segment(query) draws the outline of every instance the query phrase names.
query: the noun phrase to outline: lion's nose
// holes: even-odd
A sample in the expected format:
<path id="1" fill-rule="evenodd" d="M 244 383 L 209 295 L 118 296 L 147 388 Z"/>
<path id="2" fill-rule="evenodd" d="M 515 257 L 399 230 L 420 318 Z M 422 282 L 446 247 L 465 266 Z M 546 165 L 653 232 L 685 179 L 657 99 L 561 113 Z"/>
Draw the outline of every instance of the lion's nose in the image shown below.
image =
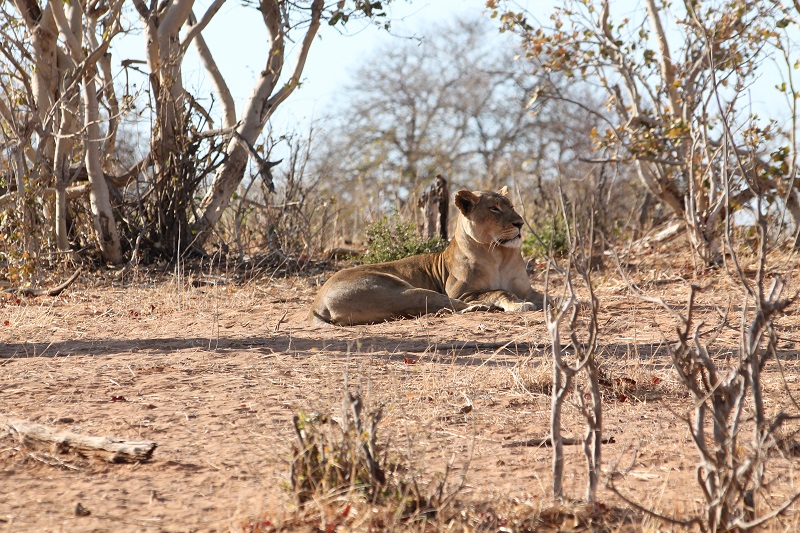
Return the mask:
<path id="1" fill-rule="evenodd" d="M 516 221 L 511 224 L 518 229 L 521 229 L 523 226 L 523 222 L 521 221 Z"/>

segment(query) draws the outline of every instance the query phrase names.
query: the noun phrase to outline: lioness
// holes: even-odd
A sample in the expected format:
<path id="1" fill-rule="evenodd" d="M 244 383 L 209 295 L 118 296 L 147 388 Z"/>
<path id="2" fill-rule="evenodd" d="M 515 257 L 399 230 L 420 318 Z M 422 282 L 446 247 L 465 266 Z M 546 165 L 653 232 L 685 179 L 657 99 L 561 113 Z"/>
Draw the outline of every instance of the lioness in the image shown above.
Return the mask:
<path id="1" fill-rule="evenodd" d="M 323 285 L 308 314 L 309 321 L 318 324 L 353 325 L 373 323 L 404 317 L 415 317 L 445 309 L 455 311 L 492 308 L 499 308 L 505 311 L 524 311 L 537 310 L 543 308 L 543 295 L 532 289 L 520 251 L 522 219 L 508 199 L 508 190 L 505 186 L 498 192 L 485 191 L 481 192 L 459 191 L 454 198 L 459 212 L 454 238 L 443 252 L 413 256 L 386 263 L 358 266 L 337 272 Z"/>

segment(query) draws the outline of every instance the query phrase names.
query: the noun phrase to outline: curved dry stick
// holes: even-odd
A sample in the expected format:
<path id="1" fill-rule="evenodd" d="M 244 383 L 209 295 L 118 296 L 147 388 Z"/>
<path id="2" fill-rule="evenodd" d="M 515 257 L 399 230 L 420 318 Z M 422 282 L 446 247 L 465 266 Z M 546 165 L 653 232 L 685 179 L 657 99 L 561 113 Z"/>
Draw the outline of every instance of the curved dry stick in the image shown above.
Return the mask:
<path id="1" fill-rule="evenodd" d="M 17 294 L 30 297 L 47 296 L 58 296 L 74 282 L 81 273 L 81 269 L 77 269 L 72 276 L 60 285 L 48 289 L 12 287 L 3 290 L 2 293 Z"/>

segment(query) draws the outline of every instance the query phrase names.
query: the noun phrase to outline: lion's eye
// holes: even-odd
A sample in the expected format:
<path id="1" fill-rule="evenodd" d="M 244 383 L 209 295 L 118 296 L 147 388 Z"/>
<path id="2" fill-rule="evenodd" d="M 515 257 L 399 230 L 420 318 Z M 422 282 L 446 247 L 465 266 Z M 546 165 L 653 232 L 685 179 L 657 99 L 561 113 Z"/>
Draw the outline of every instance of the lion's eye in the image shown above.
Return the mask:
<path id="1" fill-rule="evenodd" d="M 501 213 L 501 209 L 495 206 L 494 206 L 490 208 L 490 211 L 496 213 Z"/>

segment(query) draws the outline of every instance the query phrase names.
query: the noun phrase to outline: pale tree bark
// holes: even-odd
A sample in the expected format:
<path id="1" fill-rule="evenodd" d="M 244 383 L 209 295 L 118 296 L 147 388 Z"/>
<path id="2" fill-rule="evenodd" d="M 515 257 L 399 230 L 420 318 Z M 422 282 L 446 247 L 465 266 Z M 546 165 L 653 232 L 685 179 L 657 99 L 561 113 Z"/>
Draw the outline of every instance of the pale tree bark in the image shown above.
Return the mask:
<path id="1" fill-rule="evenodd" d="M 203 28 L 203 20 L 199 24 L 193 15 L 190 15 L 189 26 L 190 30 L 183 42 L 192 41 L 203 65 L 211 79 L 212 84 L 219 98 L 222 107 L 223 123 L 223 128 L 227 129 L 235 127 L 236 121 L 236 112 L 235 103 L 231 92 L 220 71 L 212 54 L 199 30 Z M 207 12 L 204 18 L 210 18 Z"/>
<path id="2" fill-rule="evenodd" d="M 602 34 L 606 41 L 606 46 L 613 50 L 613 55 L 628 97 L 627 102 L 630 106 L 630 114 L 623 102 L 622 94 L 617 87 L 612 88 L 621 118 L 629 124 L 637 123 L 646 115 L 635 73 L 631 71 L 627 60 L 618 48 L 608 20 L 609 16 L 609 0 L 603 0 L 602 5 L 601 28 Z M 661 19 L 659 9 L 653 0 L 647 0 L 646 5 L 650 26 L 655 34 L 655 39 L 659 49 L 659 70 L 669 99 L 669 108 L 665 113 L 673 116 L 681 110 L 685 110 L 675 87 L 675 69 Z M 668 176 L 663 164 L 636 158 L 635 162 L 638 176 L 647 189 L 655 195 L 677 214 L 684 216 L 686 207 L 682 194 L 676 190 L 673 180 Z"/>
<path id="3" fill-rule="evenodd" d="M 102 151 L 104 155 L 104 161 L 107 163 L 114 160 L 116 153 L 116 143 L 119 124 L 120 114 L 119 102 L 117 98 L 115 90 L 111 65 L 111 53 L 106 53 L 100 59 L 98 63 L 102 80 L 102 92 L 109 109 L 109 114 L 106 133 L 103 144 Z"/>
<path id="4" fill-rule="evenodd" d="M 67 210 L 67 197 L 66 190 L 70 182 L 70 160 L 77 133 L 77 120 L 79 100 L 77 92 L 73 89 L 72 84 L 74 77 L 65 72 L 59 74 L 59 87 L 60 97 L 56 108 L 60 114 L 58 134 L 56 140 L 53 166 L 55 197 L 55 213 L 54 226 L 56 243 L 58 251 L 65 251 L 69 249 L 66 220 Z M 66 5 L 64 9 L 70 33 L 75 36 L 77 46 L 82 46 L 82 11 L 76 3 Z M 71 66 L 76 66 L 73 61 Z"/>
<path id="5" fill-rule="evenodd" d="M 193 39 L 210 21 L 223 5 L 226 0 L 216 0 L 207 10 L 200 23 L 195 26 L 196 32 L 181 41 L 179 32 L 189 19 L 195 0 L 178 0 L 151 8 L 147 7 L 143 0 L 134 0 L 134 5 L 145 23 L 145 35 L 147 42 L 147 56 L 151 86 L 156 104 L 156 123 L 152 135 L 151 149 L 156 173 L 161 174 L 168 163 L 168 158 L 180 148 L 180 136 L 185 133 L 185 115 L 184 111 L 185 95 L 181 69 L 186 50 Z"/>
<path id="6" fill-rule="evenodd" d="M 105 38 L 99 45 L 96 41 L 95 34 L 99 13 L 93 10 L 84 8 L 80 11 L 72 8 L 65 12 L 62 5 L 57 2 L 53 3 L 53 13 L 60 35 L 66 44 L 71 59 L 79 68 L 83 106 L 85 139 L 84 144 L 84 158 L 90 185 L 90 204 L 94 227 L 99 248 L 105 260 L 112 263 L 118 263 L 122 261 L 121 245 L 111 204 L 109 190 L 103 173 L 101 148 L 103 141 L 99 125 L 100 117 L 95 78 L 97 74 L 97 63 L 106 53 L 112 37 L 118 30 L 118 19 L 123 4 L 120 0 L 108 6 L 109 12 L 107 16 Z M 85 49 L 81 38 L 84 24 L 88 26 L 88 34 L 90 41 Z"/>
<path id="7" fill-rule="evenodd" d="M 122 251 L 119 235 L 111 205 L 111 199 L 103 168 L 104 155 L 101 149 L 105 143 L 100 128 L 100 117 L 96 77 L 98 73 L 97 65 L 106 57 L 111 38 L 119 29 L 119 18 L 124 1 L 119 0 L 110 6 L 111 11 L 104 22 L 104 42 L 98 43 L 96 39 L 97 14 L 90 10 L 86 13 L 90 27 L 88 34 L 89 44 L 92 51 L 83 61 L 84 71 L 82 82 L 85 130 L 86 138 L 84 149 L 84 155 L 90 186 L 90 202 L 94 225 L 103 256 L 108 262 L 117 263 L 122 262 Z"/>
<path id="8" fill-rule="evenodd" d="M 56 102 L 59 76 L 58 31 L 53 17 L 51 2 L 43 10 L 36 0 L 13 0 L 16 10 L 20 13 L 29 32 L 36 66 L 32 74 L 31 81 L 34 103 L 43 130 L 57 131 L 58 118 L 53 108 Z M 55 147 L 54 136 L 46 135 L 38 141 L 36 160 L 47 166 L 52 164 Z M 35 167 L 31 178 L 35 181 L 39 171 Z"/>
<path id="9" fill-rule="evenodd" d="M 147 56 L 152 94 L 156 104 L 156 112 L 154 128 L 151 135 L 151 153 L 157 177 L 164 173 L 170 155 L 178 151 L 180 143 L 178 137 L 186 130 L 183 126 L 184 114 L 182 110 L 184 101 L 184 92 L 181 69 L 183 56 L 179 40 L 180 29 L 186 21 L 194 4 L 194 0 L 178 0 L 174 2 L 160 4 L 160 8 L 149 9 L 142 0 L 134 0 L 134 4 L 145 22 L 145 36 L 147 44 Z"/>
<path id="10" fill-rule="evenodd" d="M 675 82 L 675 70 L 668 43 L 659 12 L 659 8 L 656 5 L 655 0 L 646 0 L 646 6 L 651 25 L 656 37 L 660 53 L 660 59 L 659 63 L 661 74 L 673 113 L 682 108 L 681 101 Z"/>
<path id="11" fill-rule="evenodd" d="M 109 192 L 102 168 L 100 150 L 102 139 L 98 123 L 99 117 L 99 106 L 96 93 L 96 85 L 92 76 L 86 74 L 82 81 L 82 88 L 85 111 L 85 117 L 84 124 L 86 132 L 85 151 L 85 162 L 91 186 L 90 193 L 90 203 L 94 226 L 100 248 L 104 258 L 111 263 L 120 263 L 122 259 L 121 245 L 111 205 Z"/>
<path id="12" fill-rule="evenodd" d="M 552 258 L 546 272 L 545 287 L 549 287 L 549 279 L 551 267 L 564 276 L 565 297 L 555 302 L 546 291 L 545 321 L 552 342 L 551 351 L 553 357 L 550 428 L 550 438 L 553 449 L 552 464 L 553 481 L 552 488 L 554 498 L 560 499 L 564 497 L 563 481 L 565 462 L 563 447 L 565 443 L 562 433 L 562 411 L 567 395 L 573 386 L 578 406 L 586 424 L 585 440 L 582 445 L 586 461 L 587 479 L 585 498 L 587 502 L 595 502 L 601 470 L 602 448 L 602 400 L 599 385 L 599 367 L 597 359 L 599 323 L 598 319 L 599 301 L 595 296 L 591 275 L 591 246 L 586 250 L 579 250 L 573 240 L 570 259 L 573 264 L 562 270 Z M 586 304 L 579 304 L 572 281 L 573 265 L 576 272 L 582 279 L 589 293 L 590 301 Z M 571 365 L 564 356 L 568 353 L 562 344 L 560 327 L 569 316 L 568 331 L 575 359 Z M 589 316 L 581 319 L 587 319 L 585 339 L 579 338 L 579 308 L 583 305 L 589 307 Z M 581 372 L 585 372 L 589 384 L 586 388 L 576 379 Z"/>
<path id="13" fill-rule="evenodd" d="M 50 3 L 42 9 L 36 0 L 13 0 L 14 6 L 21 15 L 29 34 L 33 52 L 33 60 L 36 66 L 31 75 L 32 103 L 40 124 L 38 131 L 55 131 L 60 133 L 57 126 L 60 121 L 56 106 L 59 73 L 58 34 Z M 55 136 L 46 134 L 38 139 L 37 147 L 32 156 L 32 165 L 28 164 L 24 155 L 30 147 L 30 137 L 20 138 L 13 160 L 17 184 L 17 204 L 25 226 L 29 231 L 24 232 L 24 248 L 32 257 L 38 247 L 33 240 L 33 214 L 30 207 L 26 205 L 24 195 L 26 177 L 29 183 L 39 183 L 42 169 L 50 170 L 54 164 L 55 152 Z"/>
<path id="14" fill-rule="evenodd" d="M 263 0 L 260 8 L 269 36 L 269 53 L 266 66 L 261 73 L 243 110 L 243 115 L 226 150 L 227 159 L 216 175 L 209 190 L 200 205 L 200 213 L 192 225 L 196 245 L 203 244 L 229 204 L 232 194 L 243 178 L 248 158 L 247 145 L 253 146 L 273 112 L 298 86 L 309 50 L 320 26 L 320 20 L 324 4 L 324 0 L 314 0 L 311 6 L 311 19 L 297 57 L 296 63 L 289 79 L 276 91 L 285 60 L 285 28 L 288 22 L 284 19 L 287 15 L 281 0 Z"/>
<path id="15" fill-rule="evenodd" d="M 32 102 L 39 120 L 38 130 L 46 133 L 38 142 L 35 151 L 27 141 L 25 148 L 34 153 L 29 158 L 33 167 L 18 170 L 16 174 L 27 173 L 30 182 L 45 185 L 44 176 L 53 175 L 53 190 L 56 194 L 45 196 L 55 200 L 53 224 L 57 248 L 63 251 L 69 248 L 66 226 L 67 188 L 71 181 L 70 166 L 79 126 L 79 87 L 77 74 L 91 65 L 84 64 L 82 47 L 83 15 L 87 7 L 76 2 L 65 5 L 50 3 L 42 10 L 35 0 L 15 0 L 15 6 L 22 15 L 31 36 L 34 68 L 31 76 Z M 58 47 L 58 36 L 62 29 L 68 53 Z M 79 50 L 78 55 L 73 54 L 71 50 Z M 45 213 L 49 210 L 45 202 Z"/>
<path id="16" fill-rule="evenodd" d="M 67 209 L 67 197 L 66 190 L 70 181 L 70 155 L 74 145 L 75 126 L 76 120 L 71 102 L 62 110 L 61 123 L 59 129 L 60 134 L 56 142 L 54 162 L 55 215 L 54 226 L 56 243 L 58 251 L 65 251 L 69 249 L 66 219 Z"/>
<path id="17" fill-rule="evenodd" d="M 180 31 L 189 21 L 195 0 L 177 0 L 167 3 L 145 5 L 145 0 L 134 0 L 134 4 L 144 22 L 151 92 L 155 108 L 154 126 L 151 132 L 150 157 L 153 167 L 153 175 L 147 200 L 144 204 L 148 237 L 160 254 L 172 256 L 179 252 L 188 231 L 189 207 L 192 203 L 195 190 L 196 159 L 189 152 L 190 135 L 188 102 L 192 99 L 187 96 L 183 84 L 181 70 L 186 51 L 223 5 L 226 0 L 215 0 L 201 18 L 200 22 L 190 26 L 189 34 L 181 41 Z"/>
<path id="18" fill-rule="evenodd" d="M 17 193 L 16 199 L 18 212 L 22 214 L 24 227 L 30 228 L 31 220 L 31 216 L 30 211 L 25 204 L 25 197 L 23 193 L 25 186 L 24 178 L 27 168 L 24 159 L 22 143 L 19 143 L 12 151 L 12 158 L 13 166 L 15 170 Z M 30 254 L 33 249 L 33 245 L 27 232 L 23 232 L 23 248 Z"/>
<path id="19" fill-rule="evenodd" d="M 5 122 L 7 129 L 6 135 L 11 139 L 8 145 L 9 165 L 13 175 L 16 189 L 0 196 L 0 208 L 15 202 L 18 214 L 22 217 L 22 222 L 28 229 L 32 219 L 31 210 L 26 206 L 25 189 L 25 178 L 28 173 L 28 167 L 25 160 L 25 148 L 30 142 L 30 126 L 27 127 L 19 123 L 19 116 L 6 104 L 4 100 L 0 99 L 0 119 Z M 34 253 L 34 244 L 28 232 L 24 231 L 21 236 L 23 250 L 29 254 Z M 10 190 L 10 184 L 6 184 Z"/>

